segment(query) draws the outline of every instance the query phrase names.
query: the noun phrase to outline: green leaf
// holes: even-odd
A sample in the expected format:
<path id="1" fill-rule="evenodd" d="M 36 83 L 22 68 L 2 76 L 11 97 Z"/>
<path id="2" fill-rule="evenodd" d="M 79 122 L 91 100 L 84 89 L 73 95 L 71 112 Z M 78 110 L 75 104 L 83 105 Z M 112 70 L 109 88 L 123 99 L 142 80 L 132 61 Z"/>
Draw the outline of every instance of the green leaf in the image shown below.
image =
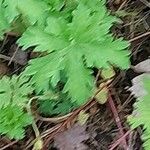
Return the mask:
<path id="1" fill-rule="evenodd" d="M 65 47 L 67 44 L 65 40 L 60 38 L 57 38 L 46 32 L 42 32 L 44 31 L 39 27 L 34 26 L 29 28 L 28 28 L 26 32 L 23 35 L 18 41 L 19 44 L 22 45 L 23 45 L 23 49 L 26 49 L 32 46 L 36 46 L 35 50 L 33 51 L 41 51 L 39 52 L 46 51 L 51 52 L 55 50 L 59 50 L 65 48 Z"/>
<path id="2" fill-rule="evenodd" d="M 64 0 L 43 0 L 50 4 L 50 6 L 51 6 L 53 11 L 60 11 L 60 10 L 64 5 L 65 1 L 64 3 Z"/>
<path id="3" fill-rule="evenodd" d="M 33 147 L 33 150 L 41 150 L 43 147 L 43 140 L 40 138 L 38 138 Z"/>
<path id="4" fill-rule="evenodd" d="M 23 17 L 28 19 L 31 24 L 35 24 L 36 22 L 40 25 L 41 25 L 45 22 L 49 8 L 47 4 L 44 2 L 40 0 L 19 0 L 18 5 L 18 9 L 21 14 Z"/>
<path id="5" fill-rule="evenodd" d="M 18 106 L 14 106 L 8 105 L 7 107 L 0 109 L 0 133 L 3 135 L 7 135 L 10 139 L 14 139 L 18 140 L 23 138 L 25 135 L 24 127 L 25 127 L 30 124 L 32 123 L 32 117 L 30 116 L 26 113 Z"/>
<path id="6" fill-rule="evenodd" d="M 115 74 L 115 71 L 111 68 L 107 69 L 103 69 L 101 73 L 101 74 L 104 79 L 108 79 L 112 78 Z"/>
<path id="7" fill-rule="evenodd" d="M 121 68 L 125 69 L 129 68 L 129 58 L 128 60 L 129 53 L 127 50 L 123 50 L 125 49 L 129 46 L 128 42 L 124 41 L 122 41 L 122 39 L 113 40 L 113 38 L 109 37 L 108 36 L 106 40 L 105 38 L 105 42 L 99 43 L 93 43 L 85 44 L 82 46 L 85 53 L 86 60 L 87 64 L 89 67 L 94 66 L 98 68 L 102 68 L 106 69 L 110 68 L 110 64 L 117 66 Z"/>
<path id="8" fill-rule="evenodd" d="M 113 23 L 119 20 L 115 17 L 110 15 L 104 5 L 106 1 L 92 1 L 82 0 L 78 1 L 78 5 L 75 9 L 70 16 L 71 19 L 67 19 L 60 13 L 58 18 L 53 13 L 48 17 L 47 22 L 45 29 L 38 26 L 34 26 L 27 29 L 23 35 L 18 41 L 19 45 L 26 49 L 32 46 L 36 46 L 35 47 L 34 51 L 38 51 L 40 52 L 47 51 L 47 56 L 31 60 L 29 66 L 24 73 L 28 76 L 32 76 L 31 81 L 35 84 L 35 88 L 39 91 L 46 90 L 50 87 L 49 85 L 53 83 L 56 85 L 60 79 L 60 81 L 62 80 L 59 75 L 61 69 L 61 73 L 66 77 L 64 89 L 62 90 L 68 94 L 68 98 L 71 98 L 71 102 L 75 102 L 79 105 L 83 104 L 92 96 L 94 88 L 94 82 L 92 74 L 91 68 L 95 67 L 99 69 L 101 68 L 108 69 L 113 65 L 124 69 L 128 68 L 130 64 L 129 61 L 129 50 L 128 52 L 129 43 L 121 38 L 117 39 L 113 38 L 112 34 L 109 33 Z M 93 8 L 95 4 L 96 8 Z"/>
<path id="9" fill-rule="evenodd" d="M 59 17 L 59 19 L 57 16 L 57 18 L 53 16 L 49 16 L 51 17 L 48 17 L 47 21 L 47 25 L 45 29 L 46 32 L 50 34 L 52 34 L 56 36 L 62 35 L 61 36 L 65 38 L 65 31 L 67 35 L 67 33 L 66 28 L 67 30 L 67 24 L 66 20 L 62 19 L 64 18 Z"/>
<path id="10" fill-rule="evenodd" d="M 26 103 L 28 100 L 28 94 L 32 93 L 33 89 L 31 87 L 27 82 L 28 82 L 28 79 L 26 78 L 14 76 L 11 78 L 4 76 L 0 81 L 0 109 L 3 108 L 4 108 L 11 104 L 11 105 L 15 106 L 19 106 L 23 107 Z"/>
<path id="11" fill-rule="evenodd" d="M 55 87 L 60 79 L 60 72 L 63 68 L 61 67 L 62 59 L 63 59 L 62 56 L 56 53 L 52 53 L 48 55 L 43 57 L 34 59 L 29 62 L 29 65 L 23 73 L 24 76 L 30 76 L 34 75 L 33 76 L 31 80 L 31 83 L 35 85 L 36 89 L 36 90 L 38 93 L 43 90 L 47 91 L 48 90 L 50 86 L 50 81 L 54 87 Z"/>
<path id="12" fill-rule="evenodd" d="M 108 96 L 108 89 L 107 88 L 103 88 L 96 96 L 97 97 L 95 97 L 97 101 L 101 104 L 102 104 L 106 103 Z"/>
<path id="13" fill-rule="evenodd" d="M 76 41 L 82 43 L 86 43 L 94 41 L 100 42 L 99 41 L 105 42 L 106 37 L 105 37 L 109 32 L 110 27 L 112 27 L 113 23 L 118 21 L 119 20 L 115 17 L 108 14 L 107 11 L 103 11 L 103 10 L 100 12 L 94 11 L 89 7 L 81 3 L 79 3 L 78 7 L 73 12 L 73 20 L 69 25 L 69 30 L 71 30 L 71 37 L 69 38 L 73 38 Z M 102 5 L 98 5 L 100 10 L 104 8 L 107 9 Z"/>
<path id="14" fill-rule="evenodd" d="M 5 16 L 8 20 L 9 24 L 10 23 L 17 17 L 18 17 L 19 13 L 17 9 L 19 0 L 4 0 L 4 3 L 3 4 L 5 8 Z"/>
<path id="15" fill-rule="evenodd" d="M 46 3 L 39 0 L 25 0 L 27 1 L 21 0 L 4 0 L 4 4 L 2 4 L 6 7 L 5 10 L 5 15 L 9 22 L 10 23 L 16 18 L 20 15 L 25 19 L 27 19 L 29 23 L 33 24 L 32 25 L 36 23 L 37 22 L 41 25 L 45 21 L 47 14 L 48 9 L 49 9 L 47 4 Z M 36 14 L 35 12 L 36 9 Z"/>
<path id="16" fill-rule="evenodd" d="M 137 100 L 137 102 L 135 102 L 134 106 L 134 110 L 132 114 L 128 117 L 128 120 L 130 124 L 132 129 L 134 129 L 139 126 L 142 125 L 143 125 L 143 128 L 144 132 L 142 136 L 142 138 L 144 142 L 143 147 L 144 145 L 145 150 L 149 150 L 150 148 L 150 116 L 149 118 L 150 114 L 150 108 L 149 110 L 150 106 L 150 78 L 146 76 L 145 76 L 143 80 L 144 86 L 146 91 L 146 95 L 145 93 L 144 96 L 139 97 Z"/>
<path id="17" fill-rule="evenodd" d="M 87 113 L 83 111 L 81 111 L 78 115 L 78 119 L 77 119 L 79 124 L 82 126 L 85 125 L 90 115 Z"/>
<path id="18" fill-rule="evenodd" d="M 3 37 L 3 35 L 6 31 L 10 30 L 9 24 L 6 18 L 5 17 L 4 12 L 4 8 L 2 6 L 2 1 L 0 1 L 0 39 L 4 38 Z"/>
<path id="19" fill-rule="evenodd" d="M 20 29 L 21 29 L 21 26 L 25 26 L 24 27 L 35 24 L 36 23 L 41 26 L 43 26 L 46 22 L 46 18 L 48 14 L 50 8 L 48 7 L 47 3 L 44 2 L 39 0 L 25 0 L 27 1 L 21 0 L 6 0 L 2 1 L 2 0 L 0 2 L 0 21 L 1 19 L 0 26 L 0 38 L 2 38 L 4 33 L 9 30 L 17 27 Z M 19 18 L 22 18 L 22 22 L 20 24 L 15 21 Z M 13 24 L 15 23 L 16 26 L 14 27 Z M 36 14 L 35 12 L 36 9 Z"/>
<path id="20" fill-rule="evenodd" d="M 56 99 L 50 98 L 52 99 L 48 98 L 50 99 L 40 100 L 38 101 L 39 105 L 39 109 L 40 113 L 44 114 L 45 116 L 56 115 L 64 115 L 70 112 L 70 111 L 76 106 L 72 104 L 74 103 L 71 103 L 69 99 L 66 99 L 66 96 L 62 96 L 62 95 L 60 96 Z"/>
<path id="21" fill-rule="evenodd" d="M 66 67 L 65 66 L 66 74 L 68 78 L 67 82 L 64 88 L 64 92 L 68 92 L 68 93 L 72 100 L 72 102 L 76 102 L 79 106 L 80 105 L 86 102 L 85 101 L 89 100 L 87 99 L 93 94 L 93 90 L 94 84 L 93 77 L 91 75 L 91 71 L 85 68 L 84 64 L 83 63 L 82 55 L 78 52 L 77 53 L 78 47 L 77 49 L 73 48 L 68 54 L 66 58 L 66 63 L 65 61 Z"/>

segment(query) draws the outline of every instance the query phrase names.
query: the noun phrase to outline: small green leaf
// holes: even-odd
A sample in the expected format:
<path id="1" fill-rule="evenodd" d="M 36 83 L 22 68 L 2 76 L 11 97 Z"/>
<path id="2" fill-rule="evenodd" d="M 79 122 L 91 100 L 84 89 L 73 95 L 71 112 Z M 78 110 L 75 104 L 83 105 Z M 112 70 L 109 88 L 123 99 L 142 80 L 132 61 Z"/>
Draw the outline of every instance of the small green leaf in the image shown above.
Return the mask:
<path id="1" fill-rule="evenodd" d="M 83 125 L 85 125 L 89 117 L 89 114 L 84 112 L 85 111 L 81 111 L 78 116 L 78 120 L 77 118 L 79 124 L 82 126 Z"/>
<path id="2" fill-rule="evenodd" d="M 40 138 L 38 138 L 34 145 L 33 150 L 41 150 L 43 147 L 43 140 Z"/>
<path id="3" fill-rule="evenodd" d="M 101 104 L 107 103 L 106 102 L 107 100 L 108 90 L 105 88 L 103 89 L 97 94 L 95 98 L 96 98 L 97 101 Z"/>
<path id="4" fill-rule="evenodd" d="M 0 132 L 2 135 L 6 135 L 10 138 L 13 139 L 13 138 L 17 140 L 21 139 L 25 136 L 25 132 L 24 127 L 25 127 L 31 124 L 32 122 L 32 117 L 30 116 L 26 113 L 18 106 L 14 106 L 8 105 L 7 107 L 3 108 L 0 109 Z"/>
<path id="5" fill-rule="evenodd" d="M 27 103 L 28 99 L 28 95 L 32 93 L 33 89 L 29 84 L 30 83 L 27 83 L 29 79 L 27 78 L 21 77 L 23 76 L 17 77 L 18 76 L 13 76 L 10 78 L 5 76 L 1 79 L 0 80 L 0 109 L 3 108 L 4 108 L 11 104 L 11 105 L 15 106 L 19 106 L 22 107 Z"/>
<path id="6" fill-rule="evenodd" d="M 114 70 L 111 68 L 107 69 L 103 69 L 102 71 L 102 74 L 101 75 L 105 78 L 103 79 L 108 79 L 114 76 L 115 74 Z"/>

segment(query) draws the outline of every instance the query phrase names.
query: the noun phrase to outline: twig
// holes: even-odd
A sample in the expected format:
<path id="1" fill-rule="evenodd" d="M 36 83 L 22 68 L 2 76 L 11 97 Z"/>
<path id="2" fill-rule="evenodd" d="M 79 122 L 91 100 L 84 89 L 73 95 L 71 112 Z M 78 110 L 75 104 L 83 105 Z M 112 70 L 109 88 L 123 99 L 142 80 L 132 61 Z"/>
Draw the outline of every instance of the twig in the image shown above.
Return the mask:
<path id="1" fill-rule="evenodd" d="M 135 41 L 148 35 L 150 35 L 150 31 L 148 32 L 147 32 L 138 36 L 133 38 L 129 40 L 130 43 Z"/>
<path id="2" fill-rule="evenodd" d="M 128 131 L 121 137 L 113 144 L 109 150 L 114 150 L 114 148 L 116 148 L 128 135 L 133 131 L 131 130 Z M 127 149 L 126 148 L 126 150 L 127 150 Z"/>
<path id="3" fill-rule="evenodd" d="M 63 116 L 57 117 L 49 118 L 38 116 L 37 119 L 45 122 L 51 122 L 56 123 L 61 122 L 65 120 L 70 116 L 73 114 L 71 113 L 68 114 Z"/>
<path id="4" fill-rule="evenodd" d="M 112 81 L 113 80 L 110 80 L 106 82 L 101 88 L 97 90 L 93 97 L 90 99 L 92 100 L 90 100 L 84 105 L 79 108 L 72 113 L 73 114 L 69 116 L 64 123 L 61 124 L 60 128 L 57 129 L 54 133 L 50 133 L 50 137 L 48 138 L 44 144 L 43 150 L 45 150 L 49 142 L 58 132 L 62 131 L 62 127 L 63 129 L 66 125 L 67 127 L 67 125 L 70 121 L 71 120 L 75 118 L 80 112 L 81 111 L 83 110 L 86 111 L 88 110 L 96 104 L 97 104 L 97 101 L 95 100 L 94 99 L 99 92 L 104 88 L 109 86 Z"/>
<path id="5" fill-rule="evenodd" d="M 18 37 L 20 35 L 18 33 L 14 32 L 7 32 L 6 34 L 9 36 L 13 36 Z"/>
<path id="6" fill-rule="evenodd" d="M 123 8 L 127 1 L 128 0 L 125 0 L 120 6 L 117 11 L 119 11 Z"/>
<path id="7" fill-rule="evenodd" d="M 11 57 L 6 56 L 2 54 L 0 54 L 0 59 L 4 59 L 5 60 L 10 61 Z"/>
<path id="8" fill-rule="evenodd" d="M 115 121 L 120 133 L 120 136 L 124 136 L 124 133 L 120 118 L 114 103 L 109 89 L 108 90 L 108 101 L 109 107 L 110 107 L 114 117 Z M 128 148 L 127 144 L 126 139 L 125 137 L 122 141 L 123 141 L 123 146 L 125 150 L 127 150 L 127 146 Z"/>
<path id="9" fill-rule="evenodd" d="M 44 144 L 43 150 L 48 149 L 46 148 L 49 142 L 55 135 L 61 131 L 62 131 L 62 128 L 63 130 L 66 125 L 67 127 L 67 125 L 70 121 L 71 120 L 77 116 L 80 112 L 80 111 L 84 109 L 85 111 L 89 109 L 97 103 L 97 101 L 96 101 L 92 99 L 92 100 L 89 101 L 89 102 L 82 106 L 78 109 L 74 111 L 70 117 L 68 117 L 66 121 L 60 125 L 60 126 L 55 132 L 51 133 L 50 132 L 50 137 L 48 138 Z"/>
<path id="10" fill-rule="evenodd" d="M 11 64 L 15 57 L 15 56 L 19 49 L 19 47 L 18 45 L 15 51 L 8 64 L 8 66 Z"/>
<path id="11" fill-rule="evenodd" d="M 13 62 L 19 64 L 19 65 L 23 65 L 23 64 L 19 62 L 21 61 L 17 61 L 17 60 L 13 58 L 13 60 L 11 57 L 1 54 L 0 55 L 0 59 L 7 60 L 5 61 L 10 61 L 12 59 Z"/>
<path id="12" fill-rule="evenodd" d="M 0 53 L 2 51 L 6 43 L 8 36 L 8 34 L 5 35 L 7 36 L 5 36 L 1 47 L 0 48 Z"/>
<path id="13" fill-rule="evenodd" d="M 51 128 L 47 130 L 42 133 L 41 132 L 41 137 L 42 139 L 49 135 L 50 134 L 51 134 L 57 130 L 61 127 L 62 123 L 58 124 Z M 29 144 L 28 144 L 24 150 L 28 150 L 33 144 L 34 146 L 34 142 L 35 143 L 37 139 L 32 140 Z"/>
<path id="14" fill-rule="evenodd" d="M 0 149 L 0 150 L 4 150 L 17 143 L 19 141 L 14 141 L 10 143 L 1 148 Z"/>
<path id="15" fill-rule="evenodd" d="M 150 2 L 149 2 L 146 0 L 139 0 L 148 7 L 150 8 Z"/>
<path id="16" fill-rule="evenodd" d="M 108 87 L 112 81 L 113 80 L 110 80 L 106 82 L 103 86 L 98 89 L 94 95 L 87 103 L 71 113 L 67 118 L 65 118 L 64 122 L 63 122 L 58 125 L 54 126 L 54 128 L 50 129 L 41 135 L 41 138 L 46 138 L 44 137 L 49 136 L 45 142 L 44 141 L 44 145 L 43 150 L 45 150 L 47 145 L 48 145 L 49 141 L 59 132 L 63 130 L 61 129 L 64 129 L 70 121 L 71 120 L 73 120 L 80 112 L 81 111 L 84 109 L 86 111 L 96 104 L 97 104 L 97 101 L 94 100 L 94 98 L 101 90 L 107 86 Z M 37 140 L 33 140 L 27 147 L 28 148 L 30 148 L 36 141 Z M 51 122 L 54 119 L 50 118 L 49 118 Z M 49 120 L 47 119 L 46 119 L 47 121 Z"/>

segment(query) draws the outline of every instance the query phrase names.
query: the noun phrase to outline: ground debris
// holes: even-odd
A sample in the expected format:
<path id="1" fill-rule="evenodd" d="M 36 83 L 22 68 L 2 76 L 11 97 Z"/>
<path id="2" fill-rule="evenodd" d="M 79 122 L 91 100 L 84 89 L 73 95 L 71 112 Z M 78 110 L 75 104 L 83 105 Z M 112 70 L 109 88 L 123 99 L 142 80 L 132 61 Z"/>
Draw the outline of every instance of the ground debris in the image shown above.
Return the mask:
<path id="1" fill-rule="evenodd" d="M 137 72 L 141 72 L 148 73 L 149 72 L 150 74 L 150 59 L 147 59 L 139 63 L 135 66 L 134 65 L 134 70 Z"/>
<path id="2" fill-rule="evenodd" d="M 86 125 L 80 126 L 79 124 L 75 124 L 72 128 L 68 129 L 68 130 L 61 133 L 56 136 L 55 135 L 54 142 L 55 147 L 56 147 L 60 150 L 86 150 L 87 148 L 87 147 L 83 142 L 87 140 L 88 138 L 89 140 L 89 136 L 87 132 L 86 131 Z"/>

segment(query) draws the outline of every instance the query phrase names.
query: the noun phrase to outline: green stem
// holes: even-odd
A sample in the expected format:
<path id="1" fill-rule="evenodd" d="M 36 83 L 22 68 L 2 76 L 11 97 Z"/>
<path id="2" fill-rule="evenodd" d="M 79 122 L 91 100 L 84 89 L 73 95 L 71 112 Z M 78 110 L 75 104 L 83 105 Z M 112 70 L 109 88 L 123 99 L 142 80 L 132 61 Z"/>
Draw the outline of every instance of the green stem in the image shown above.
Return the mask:
<path id="1" fill-rule="evenodd" d="M 32 127 L 33 128 L 36 138 L 39 138 L 40 137 L 40 133 L 36 124 L 35 120 L 33 118 Z M 31 98 L 28 103 L 27 106 L 27 111 L 29 115 L 33 116 L 32 113 L 31 109 L 31 105 L 32 101 L 39 98 L 38 96 Z"/>

